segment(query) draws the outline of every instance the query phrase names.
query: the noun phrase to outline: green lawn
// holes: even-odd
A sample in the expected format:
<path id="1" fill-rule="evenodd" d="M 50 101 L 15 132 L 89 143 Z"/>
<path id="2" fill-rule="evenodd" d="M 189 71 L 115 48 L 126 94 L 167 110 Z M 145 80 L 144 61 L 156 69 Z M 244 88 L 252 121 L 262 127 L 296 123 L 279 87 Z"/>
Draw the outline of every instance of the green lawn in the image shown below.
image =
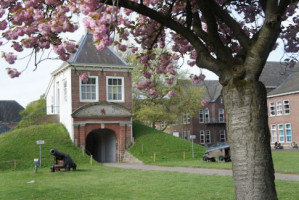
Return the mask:
<path id="1" fill-rule="evenodd" d="M 227 200 L 234 199 L 233 182 L 232 177 L 226 176 L 216 176 L 200 175 L 172 172 L 164 172 L 120 169 L 104 167 L 98 164 L 91 166 L 88 164 L 80 164 L 77 171 L 51 173 L 50 169 L 44 168 L 35 173 L 33 169 L 14 171 L 2 171 L 0 178 L 0 199 L 82 199 L 168 199 L 199 199 L 204 200 L 209 199 L 218 200 Z M 299 182 L 276 181 L 278 196 L 280 200 L 296 200 L 299 195 Z M 33 180 L 35 183 L 27 183 Z"/>

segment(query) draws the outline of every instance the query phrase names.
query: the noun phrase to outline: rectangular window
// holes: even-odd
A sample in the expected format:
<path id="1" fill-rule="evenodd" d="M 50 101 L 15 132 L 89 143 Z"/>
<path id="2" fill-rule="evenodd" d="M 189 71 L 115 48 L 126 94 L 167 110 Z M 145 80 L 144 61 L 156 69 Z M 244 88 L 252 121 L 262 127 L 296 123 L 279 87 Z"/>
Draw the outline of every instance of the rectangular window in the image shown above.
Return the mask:
<path id="1" fill-rule="evenodd" d="M 207 107 L 205 110 L 205 121 L 207 124 L 210 120 L 209 115 L 209 110 Z"/>
<path id="2" fill-rule="evenodd" d="M 292 135 L 291 124 L 285 124 L 286 138 L 286 142 L 292 142 Z"/>
<path id="3" fill-rule="evenodd" d="M 220 142 L 225 142 L 226 141 L 225 130 L 220 130 Z"/>
<path id="4" fill-rule="evenodd" d="M 279 138 L 279 142 L 284 142 L 284 128 L 282 124 L 279 124 L 278 127 Z"/>
<path id="5" fill-rule="evenodd" d="M 204 123 L 204 116 L 203 111 L 201 108 L 199 111 L 199 123 Z"/>
<path id="6" fill-rule="evenodd" d="M 211 143 L 210 132 L 209 130 L 206 130 L 206 143 L 209 144 Z"/>
<path id="7" fill-rule="evenodd" d="M 219 122 L 224 122 L 224 109 L 219 109 Z"/>
<path id="8" fill-rule="evenodd" d="M 275 116 L 275 103 L 274 102 L 270 102 L 269 108 L 270 112 L 270 116 Z"/>
<path id="9" fill-rule="evenodd" d="M 124 78 L 122 77 L 107 77 L 107 100 L 110 101 L 123 102 L 124 100 Z"/>
<path id="10" fill-rule="evenodd" d="M 200 130 L 200 142 L 201 144 L 205 144 L 205 135 L 204 130 Z"/>
<path id="11" fill-rule="evenodd" d="M 283 101 L 284 111 L 285 116 L 286 115 L 290 114 L 289 100 L 285 100 Z"/>
<path id="12" fill-rule="evenodd" d="M 272 124 L 271 127 L 271 131 L 272 143 L 278 142 L 277 141 L 277 129 L 275 124 Z"/>
<path id="13" fill-rule="evenodd" d="M 63 82 L 63 91 L 64 97 L 64 101 L 67 102 L 67 82 L 65 79 Z"/>
<path id="14" fill-rule="evenodd" d="M 183 117 L 183 124 L 190 124 L 190 115 L 188 114 L 184 114 Z"/>
<path id="15" fill-rule="evenodd" d="M 191 139 L 190 138 L 190 131 L 183 131 L 183 138 L 187 140 Z"/>
<path id="16" fill-rule="evenodd" d="M 97 101 L 98 99 L 98 77 L 91 76 L 89 77 L 87 82 L 80 81 L 80 101 Z"/>
<path id="17" fill-rule="evenodd" d="M 178 120 L 174 120 L 172 123 L 173 127 L 174 126 L 178 125 Z"/>
<path id="18" fill-rule="evenodd" d="M 165 127 L 165 121 L 162 120 L 161 123 L 161 129 L 164 129 Z"/>
<path id="19" fill-rule="evenodd" d="M 276 103 L 276 107 L 277 115 L 282 115 L 282 102 L 281 101 L 277 101 Z"/>

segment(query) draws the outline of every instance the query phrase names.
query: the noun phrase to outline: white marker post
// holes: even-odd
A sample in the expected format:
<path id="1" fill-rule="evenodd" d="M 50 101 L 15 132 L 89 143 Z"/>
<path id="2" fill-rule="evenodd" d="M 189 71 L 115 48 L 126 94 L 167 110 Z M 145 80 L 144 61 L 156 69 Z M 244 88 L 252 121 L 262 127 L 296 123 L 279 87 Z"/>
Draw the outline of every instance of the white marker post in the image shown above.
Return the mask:
<path id="1" fill-rule="evenodd" d="M 41 157 L 42 153 L 41 155 L 41 145 L 44 144 L 44 140 L 39 140 L 35 143 L 39 145 L 40 145 L 40 168 L 42 163 Z"/>
<path id="2" fill-rule="evenodd" d="M 194 160 L 194 150 L 193 143 L 193 139 L 196 139 L 196 135 L 190 135 L 190 139 L 192 140 L 192 157 Z"/>

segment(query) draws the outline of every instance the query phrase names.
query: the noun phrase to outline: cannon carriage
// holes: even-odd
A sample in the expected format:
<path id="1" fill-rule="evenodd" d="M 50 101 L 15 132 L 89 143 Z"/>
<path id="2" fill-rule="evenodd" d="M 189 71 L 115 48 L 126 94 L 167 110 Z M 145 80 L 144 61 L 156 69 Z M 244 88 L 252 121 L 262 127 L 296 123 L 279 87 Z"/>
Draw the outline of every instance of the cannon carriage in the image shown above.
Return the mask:
<path id="1" fill-rule="evenodd" d="M 59 150 L 53 149 L 51 149 L 50 152 L 50 154 L 54 156 L 54 161 L 55 163 L 50 167 L 51 171 L 51 172 L 60 171 L 60 169 L 65 169 L 65 171 L 70 171 L 71 167 L 74 170 L 76 170 L 77 165 L 74 163 L 69 155 L 58 151 Z"/>

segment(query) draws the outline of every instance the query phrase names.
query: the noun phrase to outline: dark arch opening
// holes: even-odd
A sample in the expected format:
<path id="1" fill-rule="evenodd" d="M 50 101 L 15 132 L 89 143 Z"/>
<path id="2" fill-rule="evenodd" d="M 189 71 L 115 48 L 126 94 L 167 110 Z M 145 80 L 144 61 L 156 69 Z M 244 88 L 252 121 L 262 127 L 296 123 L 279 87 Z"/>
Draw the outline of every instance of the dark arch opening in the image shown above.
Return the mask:
<path id="1" fill-rule="evenodd" d="M 91 154 L 96 161 L 101 162 L 116 162 L 116 139 L 115 135 L 113 131 L 108 129 L 96 129 L 89 133 L 86 139 L 86 153 L 90 155 Z"/>

